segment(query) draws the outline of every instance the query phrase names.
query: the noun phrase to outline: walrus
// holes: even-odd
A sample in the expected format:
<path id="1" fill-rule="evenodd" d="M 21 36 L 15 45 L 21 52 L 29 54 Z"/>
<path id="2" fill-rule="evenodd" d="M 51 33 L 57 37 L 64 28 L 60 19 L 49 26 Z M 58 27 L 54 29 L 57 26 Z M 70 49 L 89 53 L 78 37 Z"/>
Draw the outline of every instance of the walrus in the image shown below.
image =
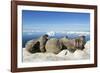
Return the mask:
<path id="1" fill-rule="evenodd" d="M 45 52 L 46 50 L 45 49 L 45 45 L 48 39 L 48 35 L 46 34 L 44 35 L 39 38 L 35 40 L 33 40 L 33 39 L 28 41 L 25 46 L 26 50 L 30 52 L 31 53 L 41 52 Z"/>
<path id="2" fill-rule="evenodd" d="M 62 49 L 67 49 L 71 52 L 75 52 L 77 50 L 75 49 L 83 50 L 84 48 L 85 42 L 86 44 L 85 36 L 79 36 L 79 37 L 72 39 L 66 38 L 66 37 L 59 39 L 61 44 L 62 44 Z"/>
<path id="3" fill-rule="evenodd" d="M 55 53 L 53 54 L 58 54 L 61 50 L 62 46 L 58 39 L 54 38 L 52 38 L 48 40 L 45 46 L 46 52 Z"/>
<path id="4" fill-rule="evenodd" d="M 85 36 L 79 36 L 79 37 L 75 39 L 75 45 L 77 49 L 82 50 L 85 48 L 86 47 L 84 47 L 86 43 Z"/>

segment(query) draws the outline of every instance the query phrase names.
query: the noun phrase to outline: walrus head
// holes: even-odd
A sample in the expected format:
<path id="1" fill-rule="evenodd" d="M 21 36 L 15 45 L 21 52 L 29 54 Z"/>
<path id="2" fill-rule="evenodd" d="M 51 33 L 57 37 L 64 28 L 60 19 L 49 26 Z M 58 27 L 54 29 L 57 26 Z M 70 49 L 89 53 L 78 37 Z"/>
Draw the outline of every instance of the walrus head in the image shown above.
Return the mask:
<path id="1" fill-rule="evenodd" d="M 84 48 L 85 42 L 86 44 L 85 36 L 81 36 L 75 39 L 75 47 L 78 49 L 83 50 Z"/>
<path id="2" fill-rule="evenodd" d="M 48 39 L 48 35 L 46 34 L 42 36 L 44 37 L 43 38 L 47 41 Z"/>
<path id="3" fill-rule="evenodd" d="M 39 40 L 40 44 L 40 48 L 41 52 L 46 52 L 45 46 L 47 41 L 48 41 L 48 35 L 46 34 L 42 36 L 41 36 Z"/>

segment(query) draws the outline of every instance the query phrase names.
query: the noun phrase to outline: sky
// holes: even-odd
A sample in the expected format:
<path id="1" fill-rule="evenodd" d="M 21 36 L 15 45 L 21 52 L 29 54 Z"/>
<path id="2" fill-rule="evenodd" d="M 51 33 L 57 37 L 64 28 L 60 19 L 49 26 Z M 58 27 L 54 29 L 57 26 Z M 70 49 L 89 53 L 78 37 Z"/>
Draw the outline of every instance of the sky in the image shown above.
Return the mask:
<path id="1" fill-rule="evenodd" d="M 23 31 L 26 31 L 31 30 L 35 32 L 36 31 L 46 32 L 53 31 L 57 32 L 64 31 L 89 31 L 90 29 L 90 14 L 88 13 L 83 13 L 67 12 L 61 12 L 45 11 L 35 11 L 27 10 L 23 10 L 22 13 L 22 19 Z"/>

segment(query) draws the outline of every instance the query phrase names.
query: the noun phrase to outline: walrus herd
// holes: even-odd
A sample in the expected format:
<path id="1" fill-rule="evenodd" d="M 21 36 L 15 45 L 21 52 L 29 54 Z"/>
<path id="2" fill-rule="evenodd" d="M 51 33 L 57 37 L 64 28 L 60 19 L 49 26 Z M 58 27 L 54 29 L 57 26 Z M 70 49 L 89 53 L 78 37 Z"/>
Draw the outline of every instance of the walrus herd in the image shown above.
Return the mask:
<path id="1" fill-rule="evenodd" d="M 57 54 L 62 51 L 62 50 L 67 49 L 71 52 L 76 52 L 74 51 L 78 49 L 83 50 L 84 48 L 84 46 L 86 42 L 85 37 L 86 36 L 80 36 L 76 38 L 72 39 L 67 38 L 69 37 L 64 37 L 59 39 L 55 38 L 48 38 L 50 37 L 46 34 L 44 35 L 39 38 L 35 40 L 31 40 L 27 42 L 25 46 L 26 50 L 30 52 L 31 53 L 44 52 L 48 52 L 52 53 Z"/>

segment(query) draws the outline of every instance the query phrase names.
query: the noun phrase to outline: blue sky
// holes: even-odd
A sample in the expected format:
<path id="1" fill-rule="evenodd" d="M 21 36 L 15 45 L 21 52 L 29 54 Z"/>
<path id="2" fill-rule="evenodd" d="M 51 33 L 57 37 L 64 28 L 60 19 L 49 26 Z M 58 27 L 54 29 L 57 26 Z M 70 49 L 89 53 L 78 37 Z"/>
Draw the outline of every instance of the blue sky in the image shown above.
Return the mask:
<path id="1" fill-rule="evenodd" d="M 83 13 L 67 12 L 60 12 L 44 11 L 35 11 L 27 10 L 23 10 L 22 13 L 22 18 L 23 30 L 31 30 L 44 32 L 53 31 L 57 32 L 58 30 L 58 32 L 61 31 L 89 31 L 90 29 L 90 14 L 88 13 Z"/>

